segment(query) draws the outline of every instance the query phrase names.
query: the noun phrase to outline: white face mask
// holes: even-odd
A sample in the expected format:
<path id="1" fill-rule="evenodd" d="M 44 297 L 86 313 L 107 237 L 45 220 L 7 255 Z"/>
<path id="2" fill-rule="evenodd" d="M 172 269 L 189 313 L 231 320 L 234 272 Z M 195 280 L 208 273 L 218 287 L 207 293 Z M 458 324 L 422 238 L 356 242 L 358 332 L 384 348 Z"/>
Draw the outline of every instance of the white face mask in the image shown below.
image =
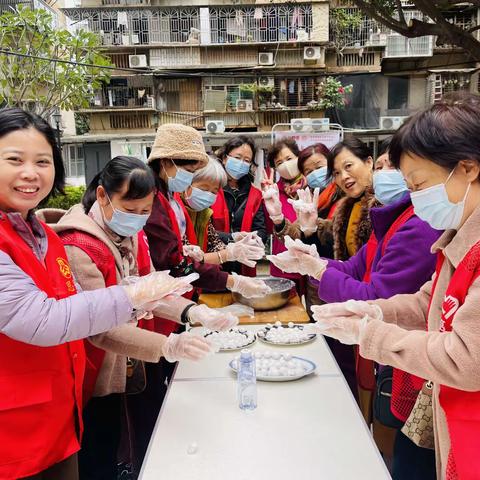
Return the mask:
<path id="1" fill-rule="evenodd" d="M 277 167 L 277 170 L 281 177 L 287 180 L 292 180 L 299 176 L 300 172 L 298 168 L 298 163 L 296 157 L 295 159 L 291 159 L 284 162 Z"/>
<path id="2" fill-rule="evenodd" d="M 450 201 L 446 189 L 446 185 L 453 174 L 455 168 L 450 174 L 445 182 L 425 189 L 420 191 L 411 193 L 411 200 L 414 207 L 415 214 L 420 218 L 428 223 L 432 228 L 440 230 L 454 229 L 458 229 L 463 216 L 465 206 L 465 202 L 469 192 L 471 184 L 469 184 L 465 194 L 463 200 L 455 204 Z"/>

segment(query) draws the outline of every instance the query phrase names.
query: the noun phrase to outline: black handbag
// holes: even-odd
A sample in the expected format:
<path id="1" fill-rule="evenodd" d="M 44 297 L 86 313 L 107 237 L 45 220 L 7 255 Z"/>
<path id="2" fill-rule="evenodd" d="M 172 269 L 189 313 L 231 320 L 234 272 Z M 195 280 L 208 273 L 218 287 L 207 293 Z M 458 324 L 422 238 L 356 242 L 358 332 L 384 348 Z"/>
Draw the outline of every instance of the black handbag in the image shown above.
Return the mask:
<path id="1" fill-rule="evenodd" d="M 379 368 L 379 373 L 377 374 L 376 385 L 373 407 L 373 414 L 375 419 L 379 421 L 383 425 L 392 428 L 399 429 L 405 423 L 393 415 L 391 408 L 392 388 L 393 368 L 389 366 L 384 366 Z"/>

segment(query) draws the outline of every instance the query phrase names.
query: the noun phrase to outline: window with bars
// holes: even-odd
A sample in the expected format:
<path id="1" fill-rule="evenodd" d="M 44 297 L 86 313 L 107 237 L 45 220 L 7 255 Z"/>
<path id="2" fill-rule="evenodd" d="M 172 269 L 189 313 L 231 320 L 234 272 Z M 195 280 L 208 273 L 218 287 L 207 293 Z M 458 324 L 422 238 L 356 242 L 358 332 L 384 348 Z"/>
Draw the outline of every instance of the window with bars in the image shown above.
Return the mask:
<path id="1" fill-rule="evenodd" d="M 142 87 L 116 86 L 106 85 L 99 91 L 97 91 L 91 104 L 91 107 L 106 108 L 104 107 L 115 108 L 154 108 L 152 97 L 153 91 L 153 87 Z"/>
<path id="2" fill-rule="evenodd" d="M 85 158 L 84 152 L 83 145 L 66 145 L 64 149 L 65 155 L 65 159 L 66 177 L 74 178 L 83 177 L 85 176 L 85 168 L 84 164 Z"/>

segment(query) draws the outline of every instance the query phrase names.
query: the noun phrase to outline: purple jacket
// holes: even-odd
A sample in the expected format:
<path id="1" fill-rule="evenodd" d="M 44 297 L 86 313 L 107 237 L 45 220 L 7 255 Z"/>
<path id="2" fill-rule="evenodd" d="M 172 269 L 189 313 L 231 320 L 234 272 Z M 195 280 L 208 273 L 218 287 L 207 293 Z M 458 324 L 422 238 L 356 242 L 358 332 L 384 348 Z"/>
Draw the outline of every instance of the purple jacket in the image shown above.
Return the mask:
<path id="1" fill-rule="evenodd" d="M 417 292 L 423 284 L 431 278 L 435 269 L 436 257 L 430 251 L 432 245 L 443 232 L 435 230 L 426 223 L 414 215 L 392 236 L 382 257 L 381 252 L 384 237 L 391 225 L 411 204 L 410 195 L 406 194 L 403 198 L 391 205 L 371 209 L 370 213 L 373 230 L 379 242 L 376 255 L 373 262 L 371 272 L 371 279 L 369 283 L 363 282 L 363 278 L 366 270 L 366 245 L 355 255 L 345 262 L 330 260 L 327 268 L 318 284 L 319 298 L 328 303 L 346 301 L 350 299 L 359 300 L 372 300 L 380 298 L 389 298 L 397 294 L 408 294 Z"/>

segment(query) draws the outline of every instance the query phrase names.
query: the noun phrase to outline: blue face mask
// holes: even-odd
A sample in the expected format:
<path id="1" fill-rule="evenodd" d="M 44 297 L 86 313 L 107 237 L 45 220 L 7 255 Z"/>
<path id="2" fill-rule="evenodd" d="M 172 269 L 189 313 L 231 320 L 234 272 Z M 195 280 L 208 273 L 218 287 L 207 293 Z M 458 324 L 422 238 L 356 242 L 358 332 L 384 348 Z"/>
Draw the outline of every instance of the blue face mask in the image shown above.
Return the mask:
<path id="1" fill-rule="evenodd" d="M 211 192 L 202 190 L 193 186 L 191 196 L 185 199 L 189 207 L 196 211 L 201 211 L 210 207 L 214 203 L 216 199 L 216 195 Z"/>
<path id="2" fill-rule="evenodd" d="M 173 163 L 176 169 L 176 173 L 174 177 L 169 177 L 167 173 L 168 181 L 168 189 L 170 193 L 179 192 L 183 192 L 191 185 L 193 178 L 193 173 L 189 172 L 186 170 L 177 167 L 173 161 Z M 165 167 L 163 167 L 165 172 L 166 173 Z"/>
<path id="3" fill-rule="evenodd" d="M 107 194 L 107 197 L 113 210 L 113 214 L 111 220 L 107 220 L 104 214 L 104 222 L 112 231 L 123 237 L 131 237 L 137 234 L 145 225 L 149 217 L 149 214 L 142 215 L 124 212 L 115 208 Z"/>
<path id="4" fill-rule="evenodd" d="M 383 205 L 389 205 L 400 199 L 408 189 L 404 178 L 400 170 L 382 169 L 373 174 L 373 185 L 375 196 Z"/>
<path id="5" fill-rule="evenodd" d="M 233 178 L 237 180 L 248 174 L 250 169 L 250 164 L 246 162 L 240 160 L 233 157 L 227 157 L 227 161 L 225 167 L 228 174 Z"/>
<path id="6" fill-rule="evenodd" d="M 450 201 L 446 189 L 446 185 L 454 171 L 453 169 L 445 183 L 435 185 L 420 191 L 411 193 L 411 200 L 414 207 L 415 214 L 420 218 L 426 222 L 433 228 L 439 230 L 458 229 L 464 213 L 465 203 L 467 197 L 470 189 L 471 183 L 468 186 L 463 200 L 455 204 Z"/>
<path id="7" fill-rule="evenodd" d="M 324 166 L 308 174 L 306 178 L 308 183 L 309 187 L 313 188 L 317 188 L 324 189 L 328 184 L 327 175 L 328 167 Z"/>

